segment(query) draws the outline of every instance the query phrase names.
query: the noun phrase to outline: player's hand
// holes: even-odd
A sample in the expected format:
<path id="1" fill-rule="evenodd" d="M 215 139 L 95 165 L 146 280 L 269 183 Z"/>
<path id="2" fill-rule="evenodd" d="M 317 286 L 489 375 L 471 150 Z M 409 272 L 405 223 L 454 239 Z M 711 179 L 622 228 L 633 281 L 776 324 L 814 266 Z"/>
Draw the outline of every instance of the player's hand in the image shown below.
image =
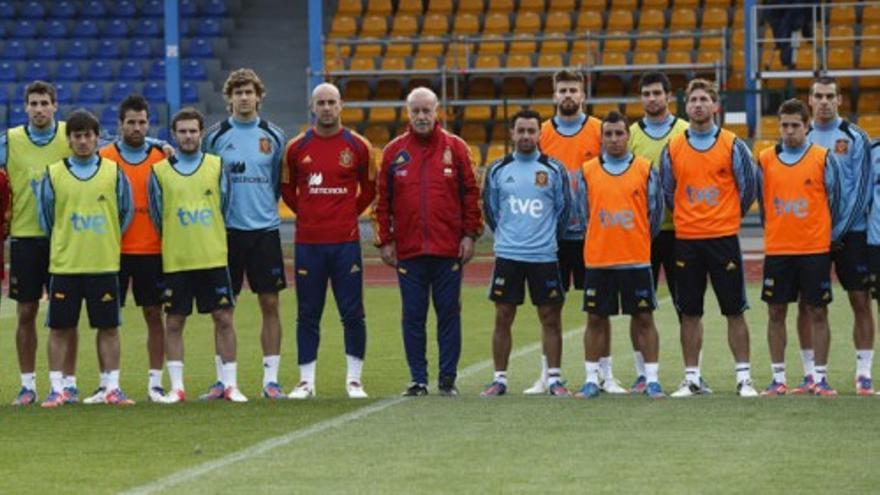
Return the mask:
<path id="1" fill-rule="evenodd" d="M 162 150 L 166 156 L 167 157 L 173 157 L 175 154 L 175 148 L 168 143 L 166 143 L 162 145 Z"/>
<path id="2" fill-rule="evenodd" d="M 460 244 L 459 257 L 461 260 L 462 264 L 466 264 L 473 258 L 474 254 L 474 240 L 470 237 L 466 236 L 461 240 Z"/>
<path id="3" fill-rule="evenodd" d="M 396 249 L 395 248 L 394 243 L 390 243 L 380 247 L 380 255 L 383 262 L 389 266 L 396 267 L 397 265 Z"/>

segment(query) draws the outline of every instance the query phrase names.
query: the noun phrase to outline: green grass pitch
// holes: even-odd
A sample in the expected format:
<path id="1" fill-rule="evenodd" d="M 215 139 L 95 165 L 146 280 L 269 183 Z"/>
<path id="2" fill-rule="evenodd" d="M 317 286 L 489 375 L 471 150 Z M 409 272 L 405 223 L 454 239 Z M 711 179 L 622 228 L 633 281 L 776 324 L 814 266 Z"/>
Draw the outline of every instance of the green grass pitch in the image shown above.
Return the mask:
<path id="1" fill-rule="evenodd" d="M 880 476 L 872 464 L 880 455 L 878 398 L 855 398 L 853 390 L 852 322 L 844 293 L 838 288 L 832 310 L 831 382 L 843 395 L 832 399 L 797 397 L 746 400 L 734 397 L 733 362 L 726 343 L 726 331 L 710 293 L 708 298 L 703 373 L 717 394 L 701 399 L 650 401 L 641 397 L 604 397 L 591 402 L 523 396 L 519 392 L 535 379 L 539 365 L 538 326 L 532 306 L 522 306 L 515 327 L 510 396 L 487 400 L 477 394 L 491 378 L 490 339 L 494 313 L 482 287 L 464 288 L 463 347 L 459 398 L 396 399 L 408 380 L 399 327 L 399 296 L 396 287 L 369 287 L 366 292 L 368 349 L 363 381 L 372 399 L 356 402 L 344 398 L 344 364 L 341 329 L 331 297 L 325 312 L 315 401 L 270 403 L 258 398 L 261 376 L 258 311 L 255 298 L 248 293 L 240 299 L 237 312 L 240 384 L 252 401 L 246 405 L 190 402 L 172 407 L 146 403 L 145 332 L 137 309 L 124 309 L 122 386 L 139 404 L 126 409 L 80 405 L 53 410 L 0 406 L 0 493 L 17 493 L 35 490 L 59 493 L 109 493 L 129 490 L 222 493 L 507 493 L 530 492 L 667 493 L 867 493 L 879 490 Z M 207 317 L 192 317 L 186 329 L 186 384 L 190 398 L 199 395 L 213 380 L 213 341 Z M 661 381 L 669 393 L 683 376 L 677 322 L 670 301 L 661 295 L 661 309 L 656 313 L 661 336 Z M 19 387 L 14 348 L 14 304 L 4 299 L 0 319 L 0 396 L 7 405 Z M 751 330 L 753 377 L 762 388 L 770 379 L 766 341 L 766 309 L 752 285 L 747 317 Z M 565 342 L 564 373 L 574 390 L 583 380 L 580 301 L 572 297 L 564 311 Z M 288 391 L 296 379 L 294 298 L 289 289 L 282 300 L 285 337 L 281 376 Z M 634 377 L 627 320 L 613 321 L 615 372 L 626 386 Z M 78 380 L 82 393 L 88 393 L 97 382 L 92 330 L 81 331 Z M 788 358 L 789 382 L 797 381 L 802 370 L 790 324 Z M 46 394 L 45 330 L 41 328 L 37 384 L 41 397 Z M 432 377 L 436 377 L 436 350 L 431 338 L 429 360 Z"/>

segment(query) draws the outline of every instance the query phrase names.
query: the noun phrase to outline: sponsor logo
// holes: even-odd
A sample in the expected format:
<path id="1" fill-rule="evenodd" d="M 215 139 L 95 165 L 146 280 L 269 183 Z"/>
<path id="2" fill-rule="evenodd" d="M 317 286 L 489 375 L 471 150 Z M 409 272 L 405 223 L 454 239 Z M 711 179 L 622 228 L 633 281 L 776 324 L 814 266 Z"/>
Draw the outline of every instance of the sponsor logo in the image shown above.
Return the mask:
<path id="1" fill-rule="evenodd" d="M 725 269 L 728 271 L 731 271 L 736 270 L 737 266 L 737 264 L 732 261 L 731 261 L 726 265 Z"/>
<path id="2" fill-rule="evenodd" d="M 596 296 L 597 292 L 597 290 L 593 288 L 588 288 L 586 291 L 586 295 L 592 297 Z"/>
<path id="3" fill-rule="evenodd" d="M 184 208 L 178 208 L 176 215 L 177 215 L 181 226 L 185 227 L 194 226 L 208 226 L 212 225 L 214 221 L 212 209 L 204 208 L 200 209 L 198 208 L 192 210 Z"/>
<path id="4" fill-rule="evenodd" d="M 396 170 L 395 172 L 395 176 L 400 177 L 405 177 L 409 174 L 408 173 L 407 169 L 402 169 L 400 170 Z"/>
<path id="5" fill-rule="evenodd" d="M 350 150 L 346 148 L 341 151 L 339 157 L 339 165 L 344 168 L 349 168 L 352 166 L 354 159 L 354 155 Z"/>
<path id="6" fill-rule="evenodd" d="M 505 182 L 506 183 L 514 183 L 516 182 L 513 176 L 508 176 L 508 177 Z"/>
<path id="7" fill-rule="evenodd" d="M 348 193 L 347 187 L 322 187 L 323 181 L 323 174 L 319 172 L 309 174 L 308 179 L 309 193 L 316 195 L 344 195 Z"/>
<path id="8" fill-rule="evenodd" d="M 497 296 L 502 296 L 504 291 L 500 290 L 497 289 L 493 291 L 493 294 Z"/>
<path id="9" fill-rule="evenodd" d="M 107 233 L 108 222 L 105 216 L 101 214 L 95 215 L 86 215 L 75 213 L 69 217 L 75 232 L 86 232 L 90 231 L 99 234 Z"/>
<path id="10" fill-rule="evenodd" d="M 204 193 L 204 196 L 208 197 L 213 196 L 213 191 L 210 189 L 206 189 Z"/>
<path id="11" fill-rule="evenodd" d="M 545 171 L 537 171 L 535 174 L 535 185 L 539 187 L 547 187 L 549 184 L 549 174 Z"/>
<path id="12" fill-rule="evenodd" d="M 104 194 L 100 194 L 97 199 L 98 202 L 106 202 L 107 200 Z"/>
<path id="13" fill-rule="evenodd" d="M 689 203 L 694 204 L 704 203 L 710 206 L 714 206 L 718 205 L 718 198 L 720 194 L 717 187 L 711 186 L 703 188 L 699 188 L 688 185 L 685 189 L 686 196 Z"/>
<path id="14" fill-rule="evenodd" d="M 311 186 L 316 186 L 314 187 L 320 186 L 323 182 L 323 174 L 319 172 L 317 173 L 313 173 L 309 175 L 308 180 L 308 184 L 311 188 Z"/>
<path id="15" fill-rule="evenodd" d="M 808 203 L 806 199 L 802 198 L 797 198 L 789 200 L 777 197 L 773 197 L 772 203 L 776 216 L 792 215 L 797 218 L 806 218 L 808 214 Z"/>
<path id="16" fill-rule="evenodd" d="M 530 216 L 537 219 L 541 218 L 544 206 L 542 201 L 539 199 L 519 198 L 513 195 L 508 198 L 508 203 L 513 214 L 517 215 L 521 214 Z"/>
<path id="17" fill-rule="evenodd" d="M 638 307 L 642 308 L 646 308 L 649 307 L 649 303 L 646 301 L 647 300 L 641 299 L 638 304 Z"/>
<path id="18" fill-rule="evenodd" d="M 548 297 L 551 298 L 559 297 L 558 296 L 559 294 L 557 290 L 553 289 L 554 290 L 551 290 Z"/>
<path id="19" fill-rule="evenodd" d="M 106 293 L 102 296 L 101 301 L 104 302 L 109 302 L 114 300 L 114 298 L 110 293 Z"/>
<path id="20" fill-rule="evenodd" d="M 272 150 L 271 143 L 269 139 L 265 137 L 259 139 L 259 151 L 264 154 L 271 154 Z"/>
<path id="21" fill-rule="evenodd" d="M 246 162 L 240 161 L 236 161 L 228 165 L 228 169 L 229 173 L 238 174 L 244 173 L 247 168 Z"/>
<path id="22" fill-rule="evenodd" d="M 410 162 L 410 155 L 404 150 L 399 152 L 393 161 L 394 165 L 402 166 Z"/>
<path id="23" fill-rule="evenodd" d="M 631 230 L 634 226 L 634 213 L 630 210 L 609 211 L 601 208 L 598 215 L 601 226 L 605 228 L 621 227 L 625 230 Z"/>
<path id="24" fill-rule="evenodd" d="M 361 269 L 357 264 L 353 264 L 350 270 L 350 273 L 357 273 L 361 271 Z"/>
<path id="25" fill-rule="evenodd" d="M 227 305 L 231 302 L 229 300 L 226 296 L 222 296 L 219 300 L 218 303 L 221 305 Z"/>

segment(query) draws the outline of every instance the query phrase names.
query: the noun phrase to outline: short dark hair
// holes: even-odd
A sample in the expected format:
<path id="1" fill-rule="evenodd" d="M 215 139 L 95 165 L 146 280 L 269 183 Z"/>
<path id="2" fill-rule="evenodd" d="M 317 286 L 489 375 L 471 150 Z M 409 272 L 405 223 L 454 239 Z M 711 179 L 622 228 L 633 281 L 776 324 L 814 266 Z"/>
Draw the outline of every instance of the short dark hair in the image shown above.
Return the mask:
<path id="1" fill-rule="evenodd" d="M 555 73 L 553 77 L 553 83 L 554 87 L 560 82 L 577 82 L 583 85 L 584 83 L 584 78 L 581 72 L 571 70 L 563 69 Z"/>
<path id="2" fill-rule="evenodd" d="M 531 109 L 522 109 L 517 112 L 511 117 L 510 122 L 510 126 L 511 128 L 515 127 L 516 121 L 519 119 L 533 119 L 537 121 L 540 127 L 541 122 L 541 118 L 540 114 L 536 111 Z"/>
<path id="3" fill-rule="evenodd" d="M 808 106 L 802 101 L 793 97 L 792 99 L 787 100 L 781 104 L 778 110 L 778 116 L 787 115 L 799 115 L 803 123 L 806 124 L 810 121 L 810 112 Z"/>
<path id="4" fill-rule="evenodd" d="M 665 93 L 669 93 L 671 90 L 671 84 L 669 78 L 664 73 L 657 71 L 651 71 L 643 74 L 640 79 L 639 84 L 639 89 L 640 91 L 646 86 L 658 83 L 661 84 Z"/>
<path id="5" fill-rule="evenodd" d="M 142 96 L 138 94 L 132 94 L 123 99 L 119 106 L 118 118 L 121 123 L 125 120 L 125 114 L 129 111 L 140 112 L 145 111 L 149 117 L 149 106 L 147 100 Z"/>
<path id="6" fill-rule="evenodd" d="M 57 103 L 57 95 L 55 87 L 51 84 L 44 81 L 36 80 L 26 86 L 24 94 L 24 100 L 26 105 L 31 94 L 37 94 L 48 95 L 53 103 Z"/>
<path id="7" fill-rule="evenodd" d="M 199 129 L 204 130 L 204 117 L 195 107 L 184 107 L 173 116 L 171 123 L 171 130 L 176 131 L 176 125 L 179 121 L 188 120 L 197 120 L 199 124 Z"/>
<path id="8" fill-rule="evenodd" d="M 66 123 L 66 136 L 69 138 L 73 133 L 78 132 L 93 131 L 96 135 L 100 134 L 99 120 L 91 113 L 84 109 L 76 109 L 67 116 Z"/>
<path id="9" fill-rule="evenodd" d="M 607 123 L 608 124 L 612 124 L 620 122 L 624 122 L 624 126 L 629 133 L 629 123 L 627 117 L 622 113 L 616 110 L 612 110 L 603 118 L 602 122 L 602 126 Z"/>
<path id="10" fill-rule="evenodd" d="M 809 94 L 812 95 L 816 84 L 829 85 L 835 85 L 835 91 L 838 96 L 842 94 L 841 92 L 841 88 L 836 79 L 830 76 L 819 76 L 811 83 L 810 88 Z"/>

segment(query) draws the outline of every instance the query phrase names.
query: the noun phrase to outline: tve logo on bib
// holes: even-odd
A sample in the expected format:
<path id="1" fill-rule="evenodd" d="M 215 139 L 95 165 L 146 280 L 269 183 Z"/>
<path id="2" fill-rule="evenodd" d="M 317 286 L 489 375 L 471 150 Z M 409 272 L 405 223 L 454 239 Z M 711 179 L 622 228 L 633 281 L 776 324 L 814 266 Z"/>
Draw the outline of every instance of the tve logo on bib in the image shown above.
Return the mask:
<path id="1" fill-rule="evenodd" d="M 703 188 L 699 188 L 688 185 L 685 190 L 689 203 L 704 203 L 710 206 L 714 206 L 718 205 L 719 189 L 713 186 Z"/>
<path id="2" fill-rule="evenodd" d="M 528 215 L 536 219 L 541 218 L 544 206 L 542 201 L 539 199 L 533 199 L 525 198 L 521 199 L 511 195 L 508 199 L 509 205 L 513 214 L 521 214 Z"/>
<path id="3" fill-rule="evenodd" d="M 620 227 L 626 230 L 632 229 L 634 225 L 633 223 L 634 213 L 630 210 L 626 210 L 610 211 L 603 209 L 599 211 L 599 220 L 603 228 Z"/>
<path id="4" fill-rule="evenodd" d="M 185 227 L 193 225 L 209 226 L 213 224 L 213 213 L 211 209 L 207 208 L 190 210 L 185 208 L 178 208 L 177 215 L 181 225 Z"/>
<path id="5" fill-rule="evenodd" d="M 74 213 L 70 218 L 73 228 L 75 232 L 84 232 L 91 231 L 95 233 L 102 234 L 107 233 L 107 227 L 108 223 L 106 218 L 103 214 L 91 215 L 85 215 L 77 213 Z"/>

